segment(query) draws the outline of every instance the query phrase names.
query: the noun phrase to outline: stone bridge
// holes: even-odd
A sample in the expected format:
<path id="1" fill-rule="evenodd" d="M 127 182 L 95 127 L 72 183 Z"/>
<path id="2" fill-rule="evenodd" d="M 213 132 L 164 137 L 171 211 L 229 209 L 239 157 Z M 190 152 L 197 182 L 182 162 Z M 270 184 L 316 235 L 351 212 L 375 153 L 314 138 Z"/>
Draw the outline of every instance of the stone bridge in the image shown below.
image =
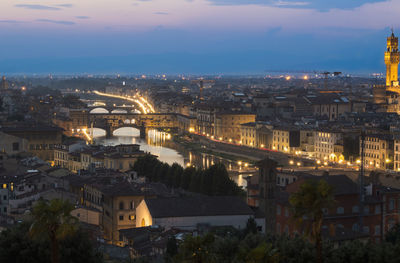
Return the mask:
<path id="1" fill-rule="evenodd" d="M 141 112 L 136 109 L 136 106 L 132 105 L 126 105 L 124 106 L 120 105 L 116 106 L 107 105 L 103 106 L 88 106 L 88 108 L 87 108 L 92 114 L 105 113 L 139 113 Z"/>
<path id="2" fill-rule="evenodd" d="M 142 114 L 129 112 L 123 113 L 118 113 L 108 111 L 103 113 L 91 113 L 91 109 L 70 110 L 70 118 L 72 122 L 72 129 L 79 129 L 100 128 L 106 131 L 106 136 L 111 137 L 116 129 L 124 127 L 131 127 L 138 128 L 140 131 L 141 137 L 145 137 L 148 130 L 151 129 L 167 129 L 165 128 L 174 129 L 178 128 L 177 114 L 173 113 L 154 113 Z"/>

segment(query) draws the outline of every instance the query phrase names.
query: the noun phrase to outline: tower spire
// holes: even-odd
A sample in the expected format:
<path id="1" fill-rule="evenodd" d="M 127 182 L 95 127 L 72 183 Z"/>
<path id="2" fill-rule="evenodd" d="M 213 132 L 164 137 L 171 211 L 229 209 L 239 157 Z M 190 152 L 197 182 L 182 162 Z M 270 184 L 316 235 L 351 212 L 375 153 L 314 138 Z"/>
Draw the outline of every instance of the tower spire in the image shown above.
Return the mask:
<path id="1" fill-rule="evenodd" d="M 385 53 L 386 75 L 386 84 L 387 90 L 393 91 L 399 93 L 400 93 L 400 89 L 398 79 L 398 71 L 399 57 L 400 55 L 398 49 L 398 37 L 395 37 L 393 27 L 391 36 L 387 38 L 387 49 Z"/>

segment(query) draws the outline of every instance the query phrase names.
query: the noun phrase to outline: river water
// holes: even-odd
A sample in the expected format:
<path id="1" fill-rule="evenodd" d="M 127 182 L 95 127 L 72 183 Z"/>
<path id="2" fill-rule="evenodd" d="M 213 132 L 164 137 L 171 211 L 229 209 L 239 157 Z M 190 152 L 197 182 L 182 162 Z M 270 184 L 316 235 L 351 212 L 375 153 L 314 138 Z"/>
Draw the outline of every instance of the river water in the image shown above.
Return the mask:
<path id="1" fill-rule="evenodd" d="M 97 144 L 111 146 L 122 144 L 139 144 L 141 150 L 152 154 L 158 156 L 159 160 L 167 163 L 171 165 L 175 162 L 184 167 L 190 165 L 201 168 L 206 168 L 218 162 L 222 162 L 227 167 L 228 171 L 240 171 L 242 166 L 231 160 L 208 154 L 188 151 L 175 143 L 171 140 L 171 135 L 167 133 L 154 130 L 149 131 L 146 139 L 141 139 L 139 130 L 134 128 L 120 128 L 114 132 L 114 136 L 106 139 L 104 130 L 94 128 L 93 132 L 94 138 L 94 142 Z M 231 175 L 231 178 L 240 186 L 246 188 L 247 184 L 245 177 L 251 175 L 249 174 L 244 175 L 239 173 L 240 174 Z"/>

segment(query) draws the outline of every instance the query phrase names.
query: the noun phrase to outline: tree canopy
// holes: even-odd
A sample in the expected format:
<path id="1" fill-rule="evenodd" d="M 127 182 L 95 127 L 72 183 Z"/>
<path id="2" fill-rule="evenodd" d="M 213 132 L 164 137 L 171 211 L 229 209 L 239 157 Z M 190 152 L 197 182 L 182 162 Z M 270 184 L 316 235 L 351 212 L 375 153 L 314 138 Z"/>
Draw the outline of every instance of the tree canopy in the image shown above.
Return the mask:
<path id="1" fill-rule="evenodd" d="M 290 203 L 293 209 L 293 217 L 297 222 L 299 227 L 305 230 L 309 237 L 315 242 L 317 262 L 322 262 L 322 244 L 321 229 L 324 216 L 324 209 L 328 209 L 332 207 L 334 203 L 333 188 L 324 180 L 322 179 L 318 181 L 309 180 L 300 185 L 300 189 L 295 193 L 290 196 Z"/>
<path id="2" fill-rule="evenodd" d="M 137 172 L 139 176 L 143 176 L 152 182 L 161 182 L 170 187 L 183 189 L 188 191 L 200 193 L 208 195 L 228 195 L 245 196 L 245 191 L 241 188 L 230 178 L 225 166 L 221 163 L 216 164 L 207 169 L 198 169 L 191 167 L 184 168 L 176 163 L 169 165 L 160 161 L 154 155 L 146 155 L 138 158 L 133 167 L 133 170 Z"/>

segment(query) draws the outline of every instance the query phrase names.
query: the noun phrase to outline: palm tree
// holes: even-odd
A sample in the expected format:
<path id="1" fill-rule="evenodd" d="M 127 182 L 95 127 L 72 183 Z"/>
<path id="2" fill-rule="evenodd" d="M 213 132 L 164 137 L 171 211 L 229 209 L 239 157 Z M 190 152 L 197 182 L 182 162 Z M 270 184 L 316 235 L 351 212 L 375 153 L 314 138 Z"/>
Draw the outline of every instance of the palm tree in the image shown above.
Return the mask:
<path id="1" fill-rule="evenodd" d="M 59 263 L 59 241 L 72 234 L 77 230 L 77 219 L 70 214 L 74 207 L 68 201 L 64 201 L 60 199 L 54 199 L 49 202 L 43 200 L 39 200 L 33 209 L 32 215 L 33 217 L 33 222 L 30 228 L 30 235 L 34 238 L 49 238 L 51 245 L 51 249 L 52 263 Z"/>
<path id="2" fill-rule="evenodd" d="M 302 227 L 307 235 L 315 242 L 316 250 L 316 261 L 320 263 L 322 262 L 322 243 L 321 228 L 324 216 L 324 209 L 328 209 L 334 205 L 334 201 L 333 188 L 324 180 L 322 179 L 318 181 L 314 180 L 309 180 L 303 183 L 300 188 L 296 193 L 292 194 L 289 200 L 293 211 L 293 218 L 297 221 L 298 225 Z"/>

